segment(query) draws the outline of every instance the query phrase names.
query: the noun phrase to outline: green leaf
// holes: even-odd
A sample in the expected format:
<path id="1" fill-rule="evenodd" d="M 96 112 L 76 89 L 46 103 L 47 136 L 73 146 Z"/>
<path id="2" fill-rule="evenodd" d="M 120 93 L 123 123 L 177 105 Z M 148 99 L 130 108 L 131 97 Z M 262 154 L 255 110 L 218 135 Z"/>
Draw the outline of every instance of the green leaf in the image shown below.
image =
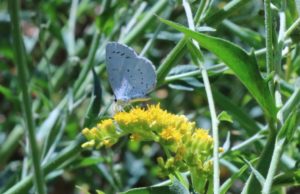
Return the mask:
<path id="1" fill-rule="evenodd" d="M 235 173 L 229 178 L 224 182 L 220 188 L 220 194 L 226 194 L 228 190 L 234 182 L 237 179 L 241 177 L 244 172 L 248 169 L 248 165 L 246 164 L 240 168 L 238 172 Z"/>
<path id="2" fill-rule="evenodd" d="M 172 70 L 168 73 L 168 77 L 171 76 L 179 75 L 195 71 L 198 71 L 198 75 L 200 73 L 199 69 L 200 68 L 195 65 L 191 64 L 186 64 L 184 65 L 178 65 L 171 69 Z"/>
<path id="3" fill-rule="evenodd" d="M 166 76 L 172 67 L 175 66 L 177 60 L 179 60 L 184 53 L 182 51 L 185 46 L 186 42 L 186 38 L 182 38 L 172 50 L 171 53 L 170 51 L 164 60 L 164 62 L 159 67 L 157 70 L 157 86 L 160 86 L 163 82 Z"/>
<path id="4" fill-rule="evenodd" d="M 235 74 L 241 81 L 257 101 L 261 106 L 268 116 L 275 118 L 276 113 L 277 111 L 275 105 L 274 100 L 269 90 L 267 82 L 265 82 L 260 74 L 255 56 L 247 53 L 241 48 L 234 44 L 222 39 L 210 36 L 193 31 L 179 24 L 160 18 L 162 22 L 174 28 L 179 31 L 183 32 L 187 36 L 194 39 L 199 42 L 201 46 L 207 49 L 213 53 L 223 61 Z"/>
<path id="5" fill-rule="evenodd" d="M 10 89 L 5 87 L 1 85 L 0 86 L 0 94 L 2 94 L 7 100 L 12 101 L 17 101 L 17 98 L 16 97 Z"/>
<path id="6" fill-rule="evenodd" d="M 204 19 L 204 23 L 206 23 L 210 25 L 211 26 L 215 26 L 219 24 L 221 22 L 226 18 L 227 18 L 246 4 L 250 2 L 249 0 L 232 0 L 223 7 L 223 8 L 216 12 L 210 13 Z"/>
<path id="7" fill-rule="evenodd" d="M 85 167 L 95 165 L 100 163 L 104 161 L 104 158 L 100 157 L 86 157 L 88 158 L 84 158 L 77 164 L 79 165 L 75 167 Z"/>
<path id="8" fill-rule="evenodd" d="M 241 158 L 251 169 L 254 175 L 261 185 L 262 187 L 265 183 L 265 179 L 261 173 L 256 169 L 255 169 L 251 163 L 247 160 L 245 158 L 241 157 Z"/>
<path id="9" fill-rule="evenodd" d="M 277 141 L 281 140 L 286 138 L 287 141 L 290 141 L 292 138 L 297 125 L 296 126 L 297 120 L 297 119 L 299 116 L 299 111 L 294 110 L 294 111 L 290 113 L 288 117 L 279 131 L 279 132 L 277 136 Z"/>
<path id="10" fill-rule="evenodd" d="M 94 81 L 94 88 L 93 95 L 91 99 L 91 101 L 86 118 L 85 119 L 84 126 L 90 126 L 98 120 L 98 115 L 100 111 L 102 99 L 102 92 L 100 79 L 98 77 L 94 69 L 92 69 Z"/>
<path id="11" fill-rule="evenodd" d="M 278 114 L 282 113 L 284 119 L 288 117 L 289 113 L 291 113 L 294 109 L 296 107 L 300 104 L 300 88 L 295 88 L 295 90 L 292 95 L 291 95 L 287 101 L 279 111 Z"/>
<path id="12" fill-rule="evenodd" d="M 195 88 L 204 88 L 204 85 L 200 81 L 193 77 L 184 77 L 179 79 L 174 83 L 170 83 L 168 86 L 173 89 L 187 91 L 194 91 Z"/>
<path id="13" fill-rule="evenodd" d="M 218 119 L 221 121 L 226 121 L 232 123 L 233 123 L 233 119 L 232 119 L 231 115 L 229 115 L 226 111 L 222 111 L 218 116 Z"/>
<path id="14" fill-rule="evenodd" d="M 191 168 L 190 171 L 191 175 L 191 179 L 193 187 L 193 188 L 196 192 L 197 193 L 204 193 L 206 184 L 208 180 L 208 175 L 204 173 L 199 172 L 199 169 L 195 168 Z"/>
<path id="15" fill-rule="evenodd" d="M 95 99 L 93 103 L 92 111 L 94 115 L 97 115 L 98 114 L 101 107 L 102 96 L 102 92 L 101 83 L 99 78 L 94 69 L 94 68 L 92 69 L 94 81 L 94 93 L 93 91 L 95 98 Z"/>
<path id="16" fill-rule="evenodd" d="M 231 115 L 233 116 L 234 120 L 238 122 L 246 131 L 248 135 L 253 135 L 259 131 L 261 129 L 260 128 L 254 120 L 239 106 L 238 106 L 225 96 L 216 90 L 213 90 L 213 94 L 215 101 L 219 107 L 227 112 Z"/>
<path id="17" fill-rule="evenodd" d="M 198 66 L 194 65 L 192 65 L 186 64 L 188 65 L 179 65 L 171 69 L 170 73 L 168 75 L 165 79 L 165 82 L 171 82 L 175 80 L 182 80 L 182 78 L 191 77 L 202 77 L 201 70 Z M 215 65 L 208 67 L 206 67 L 207 72 L 210 77 L 219 75 L 225 72 L 229 69 L 228 68 L 226 65 L 222 64 L 217 64 L 219 65 Z"/>
<path id="18" fill-rule="evenodd" d="M 295 169 L 297 170 L 285 172 L 275 177 L 273 183 L 274 187 L 279 186 L 285 186 L 300 185 L 300 171 L 299 169 Z"/>
<path id="19" fill-rule="evenodd" d="M 189 194 L 189 191 L 177 180 L 176 179 L 172 185 L 158 186 L 154 186 L 139 188 L 131 189 L 125 192 L 118 193 L 121 194 Z"/>
<path id="20" fill-rule="evenodd" d="M 224 20 L 222 25 L 229 29 L 232 33 L 239 37 L 241 40 L 257 49 L 264 47 L 265 41 L 265 40 L 262 36 L 262 35 L 256 32 L 244 27 L 242 27 L 228 20 Z"/>
<path id="21" fill-rule="evenodd" d="M 172 89 L 183 91 L 190 91 L 188 92 L 194 91 L 194 88 L 189 86 L 186 86 L 182 84 L 177 83 L 175 84 L 169 84 L 168 86 Z"/>

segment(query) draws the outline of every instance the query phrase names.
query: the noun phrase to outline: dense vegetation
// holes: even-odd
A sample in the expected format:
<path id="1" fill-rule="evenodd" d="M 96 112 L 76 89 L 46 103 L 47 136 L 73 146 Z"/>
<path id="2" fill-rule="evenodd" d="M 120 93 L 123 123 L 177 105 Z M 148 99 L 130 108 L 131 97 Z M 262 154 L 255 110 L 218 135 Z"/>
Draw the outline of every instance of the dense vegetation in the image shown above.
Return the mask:
<path id="1" fill-rule="evenodd" d="M 12 194 L 27 193 L 115 193 L 122 192 L 127 194 L 140 193 L 245 193 L 253 194 L 260 193 L 289 194 L 300 193 L 300 172 L 299 168 L 300 152 L 300 78 L 300 0 L 266 0 L 262 1 L 236 0 L 166 0 L 154 1 L 104 0 L 100 1 L 78 0 L 23 1 L 8 0 L 0 2 L 0 71 L 0 193 Z M 113 41 L 126 44 L 153 62 L 156 67 L 157 83 L 148 102 L 137 102 L 125 107 L 123 112 L 114 113 L 114 99 L 107 75 L 105 57 L 106 44 Z"/>

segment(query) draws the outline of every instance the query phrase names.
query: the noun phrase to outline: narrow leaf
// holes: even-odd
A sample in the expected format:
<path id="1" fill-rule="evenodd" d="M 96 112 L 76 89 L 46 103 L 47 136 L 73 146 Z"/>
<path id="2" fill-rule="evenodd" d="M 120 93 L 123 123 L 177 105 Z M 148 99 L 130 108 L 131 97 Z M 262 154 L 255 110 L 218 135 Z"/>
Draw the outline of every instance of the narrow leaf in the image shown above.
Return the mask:
<path id="1" fill-rule="evenodd" d="M 259 182 L 261 185 L 262 187 L 265 183 L 265 179 L 261 173 L 253 167 L 253 165 L 248 161 L 246 159 L 242 157 L 242 159 L 251 169 L 256 178 Z"/>
<path id="2" fill-rule="evenodd" d="M 290 141 L 292 138 L 295 130 L 297 126 L 296 124 L 297 120 L 297 117 L 299 117 L 299 111 L 294 111 L 290 113 L 288 117 L 279 131 L 278 135 L 277 136 L 277 141 L 279 141 L 281 139 L 287 139 L 287 141 Z"/>
<path id="3" fill-rule="evenodd" d="M 125 192 L 119 193 L 120 194 L 189 194 L 189 192 L 179 181 L 175 181 L 172 185 L 159 186 L 155 186 L 139 188 L 132 189 Z"/>
<path id="4" fill-rule="evenodd" d="M 299 169 L 295 169 L 297 170 L 285 172 L 275 177 L 273 183 L 274 187 L 279 186 L 289 186 L 296 185 L 300 186 L 300 171 Z"/>
<path id="5" fill-rule="evenodd" d="M 220 194 L 226 194 L 229 189 L 236 179 L 240 178 L 244 172 L 248 169 L 248 165 L 245 164 L 245 165 L 240 168 L 239 171 L 234 174 L 223 183 L 220 189 Z"/>
<path id="6" fill-rule="evenodd" d="M 229 113 L 233 118 L 233 120 L 237 121 L 243 128 L 245 128 L 248 135 L 253 135 L 260 131 L 260 128 L 254 120 L 239 106 L 238 106 L 225 96 L 216 90 L 213 90 L 213 95 L 215 99 L 215 101 L 219 107 Z"/>
<path id="7" fill-rule="evenodd" d="M 254 56 L 247 53 L 241 48 L 234 44 L 222 39 L 202 34 L 191 30 L 179 24 L 160 18 L 162 22 L 174 28 L 179 31 L 183 32 L 187 36 L 194 39 L 199 42 L 201 46 L 207 49 L 212 52 L 223 61 L 230 68 L 246 87 L 253 96 L 265 111 L 267 115 L 274 118 L 277 111 L 275 105 L 274 100 L 268 88 L 267 82 L 265 82 L 260 74 L 258 67 L 257 62 Z"/>
<path id="8" fill-rule="evenodd" d="M 98 119 L 97 117 L 100 111 L 102 98 L 102 92 L 100 79 L 98 77 L 94 69 L 92 69 L 94 81 L 94 88 L 93 95 L 91 99 L 91 101 L 86 118 L 85 119 L 84 126 L 88 126 L 92 124 L 93 123 Z"/>

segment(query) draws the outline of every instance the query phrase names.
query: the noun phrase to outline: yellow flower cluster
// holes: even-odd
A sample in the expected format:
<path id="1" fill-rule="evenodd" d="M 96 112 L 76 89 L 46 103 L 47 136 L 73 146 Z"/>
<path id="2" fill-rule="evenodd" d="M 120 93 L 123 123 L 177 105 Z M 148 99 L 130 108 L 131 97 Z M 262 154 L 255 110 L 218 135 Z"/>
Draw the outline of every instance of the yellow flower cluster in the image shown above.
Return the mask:
<path id="1" fill-rule="evenodd" d="M 194 122 L 189 122 L 185 116 L 181 115 L 175 115 L 161 109 L 159 105 L 152 105 L 144 109 L 139 107 L 131 109 L 129 112 L 119 112 L 111 119 L 102 120 L 97 126 L 90 129 L 86 128 L 81 131 L 88 140 L 82 147 L 92 147 L 111 146 L 117 142 L 120 137 L 131 134 L 130 139 L 134 141 L 155 141 L 165 148 L 164 150 L 168 152 L 169 157 L 165 160 L 159 157 L 158 162 L 163 170 L 169 173 L 175 170 L 184 171 L 192 167 L 202 170 L 209 171 L 207 166 L 211 167 L 209 160 L 212 154 L 213 140 L 206 130 L 197 128 L 196 127 Z"/>

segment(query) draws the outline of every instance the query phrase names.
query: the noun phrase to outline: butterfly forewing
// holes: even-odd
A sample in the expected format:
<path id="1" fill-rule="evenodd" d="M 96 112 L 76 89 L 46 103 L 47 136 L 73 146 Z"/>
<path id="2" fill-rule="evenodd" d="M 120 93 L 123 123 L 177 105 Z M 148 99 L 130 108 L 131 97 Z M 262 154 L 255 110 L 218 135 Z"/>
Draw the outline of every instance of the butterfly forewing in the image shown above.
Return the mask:
<path id="1" fill-rule="evenodd" d="M 155 68 L 149 60 L 143 57 L 139 57 L 131 48 L 125 45 L 117 43 L 108 43 L 106 49 L 106 53 L 107 69 L 110 83 L 116 98 L 116 100 L 124 101 L 128 101 L 140 99 L 144 99 L 147 93 L 151 91 L 155 87 L 156 79 Z"/>

